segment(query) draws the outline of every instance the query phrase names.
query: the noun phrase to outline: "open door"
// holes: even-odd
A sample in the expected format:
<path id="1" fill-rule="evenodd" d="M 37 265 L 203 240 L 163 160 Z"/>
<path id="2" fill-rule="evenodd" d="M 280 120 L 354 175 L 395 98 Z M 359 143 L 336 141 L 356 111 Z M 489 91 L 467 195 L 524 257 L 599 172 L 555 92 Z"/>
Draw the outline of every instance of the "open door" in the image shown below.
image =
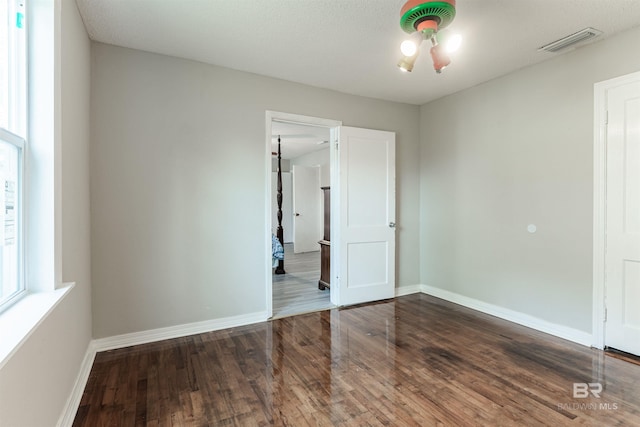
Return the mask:
<path id="1" fill-rule="evenodd" d="M 338 141 L 337 154 L 339 166 L 339 192 L 335 196 L 339 202 L 337 209 L 338 220 L 333 223 L 338 227 L 339 243 L 338 265 L 332 265 L 332 275 L 337 277 L 339 293 L 339 305 L 349 305 L 395 297 L 395 133 L 341 126 L 338 130 Z"/>
<path id="2" fill-rule="evenodd" d="M 610 89 L 607 94 L 608 124 L 606 138 L 606 253 L 605 257 L 606 287 L 606 304 L 605 345 L 640 356 L 640 162 L 640 77 L 634 81 Z"/>
<path id="3" fill-rule="evenodd" d="M 299 253 L 317 251 L 321 250 L 318 242 L 322 237 L 322 232 L 320 174 L 320 167 L 313 167 L 293 165 L 293 239 L 294 253 Z"/>

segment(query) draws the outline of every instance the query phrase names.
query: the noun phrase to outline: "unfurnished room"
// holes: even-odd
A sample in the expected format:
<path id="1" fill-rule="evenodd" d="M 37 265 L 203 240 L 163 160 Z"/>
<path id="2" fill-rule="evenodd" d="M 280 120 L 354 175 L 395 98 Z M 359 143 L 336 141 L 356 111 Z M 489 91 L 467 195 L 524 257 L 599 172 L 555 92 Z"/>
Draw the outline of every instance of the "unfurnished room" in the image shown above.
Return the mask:
<path id="1" fill-rule="evenodd" d="M 640 426 L 640 54 L 640 1 L 634 0 L 6 0 L 0 4 L 0 253 L 0 427 L 159 426 Z"/>

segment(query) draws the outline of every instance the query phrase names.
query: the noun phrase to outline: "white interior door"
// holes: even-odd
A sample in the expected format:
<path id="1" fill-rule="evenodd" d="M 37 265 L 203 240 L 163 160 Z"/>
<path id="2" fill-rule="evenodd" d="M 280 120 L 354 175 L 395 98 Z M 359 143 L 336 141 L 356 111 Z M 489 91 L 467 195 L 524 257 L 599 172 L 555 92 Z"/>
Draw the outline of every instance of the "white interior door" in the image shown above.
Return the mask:
<path id="1" fill-rule="evenodd" d="M 322 237 L 322 229 L 320 175 L 319 167 L 313 167 L 294 165 L 292 169 L 293 189 L 293 233 L 294 253 L 299 253 L 321 250 L 318 242 Z"/>
<path id="2" fill-rule="evenodd" d="M 338 148 L 339 170 L 339 219 L 337 223 L 339 235 L 339 261 L 337 266 L 331 266 L 338 271 L 339 305 L 347 305 L 395 297 L 395 133 L 343 126 L 339 128 Z"/>
<path id="3" fill-rule="evenodd" d="M 605 261 L 606 277 L 606 304 L 605 345 L 640 356 L 640 80 L 609 89 L 607 96 L 608 121 L 607 132 L 606 201 L 606 257 Z"/>

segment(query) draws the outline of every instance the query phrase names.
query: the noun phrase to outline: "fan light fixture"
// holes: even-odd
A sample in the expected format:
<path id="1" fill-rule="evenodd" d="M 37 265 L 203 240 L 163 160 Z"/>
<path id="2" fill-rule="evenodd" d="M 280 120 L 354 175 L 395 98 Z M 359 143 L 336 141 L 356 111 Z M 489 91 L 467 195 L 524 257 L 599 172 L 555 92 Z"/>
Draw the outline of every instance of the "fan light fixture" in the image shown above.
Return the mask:
<path id="1" fill-rule="evenodd" d="M 408 0 L 401 9 L 400 25 L 403 31 L 411 35 L 409 39 L 404 41 L 401 46 L 403 57 L 397 65 L 403 71 L 411 72 L 419 53 L 420 44 L 425 40 L 431 40 L 432 46 L 430 51 L 435 71 L 439 74 L 451 61 L 438 39 L 439 31 L 448 26 L 453 20 L 455 16 L 455 0 Z"/>

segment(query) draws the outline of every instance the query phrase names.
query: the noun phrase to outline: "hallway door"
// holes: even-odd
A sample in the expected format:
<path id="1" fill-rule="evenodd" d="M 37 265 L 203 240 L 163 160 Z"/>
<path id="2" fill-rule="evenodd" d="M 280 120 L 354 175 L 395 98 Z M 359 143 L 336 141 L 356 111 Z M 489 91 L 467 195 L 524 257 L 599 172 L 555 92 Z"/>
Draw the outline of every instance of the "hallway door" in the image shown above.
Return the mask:
<path id="1" fill-rule="evenodd" d="M 605 345 L 640 356 L 640 79 L 608 90 L 607 98 L 608 121 L 607 125 L 606 174 L 606 306 Z"/>
<path id="2" fill-rule="evenodd" d="M 320 179 L 320 167 L 313 167 L 294 165 L 292 169 L 293 189 L 293 239 L 294 253 L 299 253 L 315 251 L 319 251 L 320 247 L 318 242 L 322 237 L 322 217 Z"/>
<path id="3" fill-rule="evenodd" d="M 332 242 L 339 242 L 339 265 L 336 269 L 332 265 L 332 272 L 338 272 L 339 284 L 339 305 L 349 305 L 395 297 L 395 133 L 341 126 L 339 130 L 337 154 L 339 159 L 339 217 L 338 221 L 339 241 L 332 238 Z"/>

